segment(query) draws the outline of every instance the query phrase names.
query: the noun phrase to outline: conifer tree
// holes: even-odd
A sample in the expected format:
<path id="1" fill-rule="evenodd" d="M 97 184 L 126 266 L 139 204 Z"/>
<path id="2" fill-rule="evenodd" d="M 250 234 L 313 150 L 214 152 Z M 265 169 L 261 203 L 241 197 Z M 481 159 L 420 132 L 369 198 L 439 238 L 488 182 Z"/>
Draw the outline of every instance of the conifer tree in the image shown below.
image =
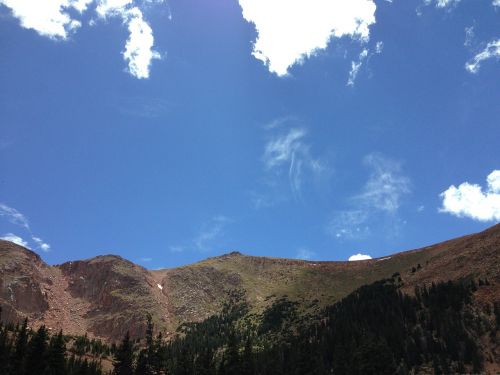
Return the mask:
<path id="1" fill-rule="evenodd" d="M 17 332 L 15 347 L 13 354 L 12 360 L 10 364 L 11 366 L 11 374 L 21 375 L 25 375 L 25 364 L 24 364 L 27 348 L 28 339 L 28 335 L 27 328 L 28 322 L 27 317 L 23 322 L 21 328 Z"/>
<path id="2" fill-rule="evenodd" d="M 47 347 L 48 334 L 46 328 L 42 325 L 38 330 L 29 343 L 27 352 L 26 365 L 26 373 L 31 375 L 32 374 L 44 374 L 47 368 Z"/>
<path id="3" fill-rule="evenodd" d="M 51 338 L 48 353 L 48 375 L 66 375 L 66 357 L 65 359 L 66 348 L 62 331 L 60 329 L 59 333 Z"/>
<path id="4" fill-rule="evenodd" d="M 117 349 L 115 354 L 114 367 L 113 375 L 134 375 L 133 364 L 133 349 L 128 330 L 121 344 Z"/>

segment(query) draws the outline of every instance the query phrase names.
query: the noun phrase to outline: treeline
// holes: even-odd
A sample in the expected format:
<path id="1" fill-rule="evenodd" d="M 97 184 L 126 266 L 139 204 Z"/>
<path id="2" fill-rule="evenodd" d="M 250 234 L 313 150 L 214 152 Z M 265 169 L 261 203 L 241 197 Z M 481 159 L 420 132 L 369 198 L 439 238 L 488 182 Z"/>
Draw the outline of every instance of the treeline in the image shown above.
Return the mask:
<path id="1" fill-rule="evenodd" d="M 28 328 L 28 322 L 26 318 L 21 325 L 3 324 L 0 319 L 0 375 L 104 375 L 97 357 L 97 351 L 110 353 L 110 349 L 96 340 L 89 340 L 85 337 L 77 337 L 74 341 L 77 345 L 76 349 L 72 346 L 68 352 L 67 346 L 70 338 L 64 336 L 62 330 L 52 336 L 43 325 L 35 331 Z M 89 359 L 83 356 L 88 354 L 88 350 L 92 351 Z"/>
<path id="2" fill-rule="evenodd" d="M 500 326 L 500 304 L 481 312 L 472 304 L 474 291 L 488 282 L 461 281 L 433 284 L 427 287 L 416 288 L 413 297 L 400 292 L 401 275 L 395 274 L 391 279 L 383 280 L 360 288 L 339 302 L 313 314 L 304 313 L 304 306 L 284 297 L 276 300 L 262 314 L 251 314 L 243 292 L 231 291 L 220 313 L 198 323 L 187 323 L 180 326 L 176 336 L 167 340 L 160 334 L 155 336 L 152 318 L 148 316 L 144 341 L 132 340 L 127 334 L 119 344 L 109 347 L 98 340 L 84 336 L 74 337 L 64 336 L 62 331 L 51 336 L 43 325 L 35 331 L 28 328 L 28 320 L 16 325 L 0 323 L 0 375 L 104 375 L 100 360 L 112 356 L 115 375 L 259 375 L 396 374 L 400 375 L 420 373 L 451 374 L 483 371 L 484 360 L 481 339 L 489 332 L 491 340 L 497 339 Z"/>
<path id="3" fill-rule="evenodd" d="M 164 342 L 161 336 L 153 337 L 153 326 L 149 318 L 145 347 L 134 356 L 133 345 L 127 335 L 117 350 L 114 374 L 119 375 L 147 375 L 160 374 L 183 375 L 216 375 L 239 374 L 243 375 L 374 374 L 407 374 L 420 372 L 442 374 L 481 372 L 484 361 L 479 338 L 489 332 L 495 338 L 499 318 L 497 305 L 491 314 L 497 314 L 496 319 L 476 310 L 472 305 L 472 293 L 478 286 L 472 281 L 448 282 L 415 289 L 415 296 L 404 295 L 399 289 L 400 276 L 396 273 L 392 279 L 383 280 L 361 288 L 315 317 L 304 317 L 297 304 L 284 298 L 278 300 L 259 316 L 248 314 L 248 307 L 241 293 L 232 293 L 222 312 L 200 323 L 183 324 L 176 339 Z"/>

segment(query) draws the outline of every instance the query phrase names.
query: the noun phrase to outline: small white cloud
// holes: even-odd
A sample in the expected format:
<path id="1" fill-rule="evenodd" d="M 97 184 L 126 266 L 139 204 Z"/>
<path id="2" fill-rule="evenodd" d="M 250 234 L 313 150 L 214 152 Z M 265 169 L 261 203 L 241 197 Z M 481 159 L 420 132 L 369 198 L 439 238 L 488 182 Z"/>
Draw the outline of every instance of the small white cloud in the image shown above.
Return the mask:
<path id="1" fill-rule="evenodd" d="M 52 0 L 48 1 L 32 0 L 0 0 L 0 4 L 4 5 L 11 9 L 13 16 L 19 19 L 22 27 L 29 29 L 33 29 L 41 35 L 54 39 L 66 39 L 70 33 L 81 26 L 81 22 L 71 16 L 71 9 L 77 10 L 80 13 L 84 12 L 93 0 Z"/>
<path id="2" fill-rule="evenodd" d="M 20 212 L 14 208 L 7 206 L 6 204 L 0 203 L 0 217 L 3 217 L 13 224 L 20 226 L 28 230 L 30 230 L 28 219 Z"/>
<path id="3" fill-rule="evenodd" d="M 51 247 L 48 243 L 44 242 L 41 238 L 34 236 L 32 236 L 32 240 L 36 243 L 37 247 L 44 252 L 49 252 L 51 248 Z"/>
<path id="4" fill-rule="evenodd" d="M 348 261 L 353 261 L 368 260 L 373 258 L 369 255 L 359 253 L 354 255 L 353 255 L 348 258 Z"/>
<path id="5" fill-rule="evenodd" d="M 0 239 L 7 241 L 9 241 L 18 245 L 19 245 L 29 249 L 28 244 L 25 240 L 18 236 L 12 233 L 7 233 L 9 234 L 6 234 L 2 237 Z"/>
<path id="6" fill-rule="evenodd" d="M 352 61 L 351 65 L 351 69 L 349 73 L 349 77 L 347 83 L 348 86 L 354 86 L 355 81 L 359 71 L 362 65 L 364 60 L 367 58 L 368 54 L 368 50 L 364 49 L 360 54 L 358 60 L 359 61 Z"/>
<path id="7" fill-rule="evenodd" d="M 493 0 L 492 5 L 495 7 L 500 7 L 500 0 Z"/>
<path id="8" fill-rule="evenodd" d="M 479 70 L 483 61 L 488 60 L 493 58 L 500 59 L 500 38 L 487 44 L 483 51 L 474 56 L 467 64 L 466 62 L 465 68 L 471 73 L 477 73 Z"/>
<path id="9" fill-rule="evenodd" d="M 296 255 L 295 258 L 299 259 L 308 260 L 315 256 L 316 255 L 315 252 L 309 250 L 305 248 L 302 248 L 298 250 Z"/>
<path id="10" fill-rule="evenodd" d="M 375 23 L 375 14 L 376 6 L 373 0 L 316 0 L 308 2 L 297 0 L 239 0 L 244 19 L 254 24 L 258 35 L 253 47 L 253 56 L 264 63 L 268 67 L 269 71 L 280 76 L 285 76 L 292 65 L 300 63 L 306 58 L 313 56 L 321 49 L 325 49 L 332 38 L 350 37 L 363 42 L 369 40 L 369 27 Z"/>
<path id="11" fill-rule="evenodd" d="M 487 176 L 487 187 L 484 192 L 482 187 L 476 184 L 472 184 L 465 182 L 456 187 L 452 185 L 439 196 L 442 198 L 442 207 L 439 212 L 449 213 L 458 217 L 468 217 L 480 221 L 500 221 L 500 170 L 495 170 Z"/>
<path id="12" fill-rule="evenodd" d="M 474 26 L 470 26 L 465 28 L 465 37 L 464 46 L 469 47 L 472 45 L 474 38 L 475 35 Z"/>
<path id="13" fill-rule="evenodd" d="M 139 259 L 141 260 L 139 261 L 144 262 L 150 262 L 154 259 L 150 257 L 144 257 Z"/>

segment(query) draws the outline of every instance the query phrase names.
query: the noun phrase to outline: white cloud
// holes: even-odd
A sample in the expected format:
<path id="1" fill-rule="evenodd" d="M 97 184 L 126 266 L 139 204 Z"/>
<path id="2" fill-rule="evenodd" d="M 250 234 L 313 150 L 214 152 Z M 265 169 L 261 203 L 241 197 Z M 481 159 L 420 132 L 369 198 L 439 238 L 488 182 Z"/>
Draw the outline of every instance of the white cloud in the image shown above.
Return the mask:
<path id="1" fill-rule="evenodd" d="M 442 205 L 441 212 L 449 213 L 458 217 L 468 217 L 480 221 L 500 221 L 500 170 L 495 170 L 487 176 L 487 186 L 484 192 L 480 185 L 465 182 L 456 187 L 452 185 L 439 196 L 442 198 Z"/>
<path id="2" fill-rule="evenodd" d="M 349 73 L 349 77 L 347 83 L 348 86 L 354 86 L 355 81 L 359 71 L 362 65 L 364 60 L 367 58 L 368 54 L 368 50 L 364 49 L 360 54 L 358 60 L 359 61 L 352 61 L 351 64 L 351 69 Z"/>
<path id="3" fill-rule="evenodd" d="M 141 260 L 139 261 L 144 262 L 150 262 L 154 259 L 150 257 L 144 257 L 139 259 Z"/>
<path id="4" fill-rule="evenodd" d="M 100 18 L 105 19 L 109 17 L 120 17 L 128 28 L 129 34 L 123 53 L 123 57 L 128 64 L 128 72 L 133 76 L 139 79 L 149 78 L 151 62 L 155 59 L 161 59 L 161 54 L 153 49 L 154 43 L 154 38 L 153 31 L 149 24 L 144 20 L 143 14 L 140 8 L 134 5 L 134 0 L 100 0 L 98 5 L 96 11 Z M 163 1 L 156 1 L 160 3 Z"/>
<path id="5" fill-rule="evenodd" d="M 81 13 L 85 11 L 89 4 L 94 0 L 50 0 L 46 1 L 36 0 L 0 0 L 0 4 L 4 5 L 11 9 L 13 16 L 19 19 L 22 27 L 29 29 L 33 29 L 41 35 L 54 39 L 66 39 L 70 33 L 81 26 L 81 22 L 70 15 L 72 9 L 76 10 Z"/>
<path id="6" fill-rule="evenodd" d="M 484 50 L 479 53 L 472 58 L 468 63 L 466 63 L 465 67 L 469 72 L 473 73 L 477 73 L 479 70 L 482 62 L 491 58 L 500 59 L 500 39 L 488 43 Z"/>
<path id="7" fill-rule="evenodd" d="M 305 177 L 307 173 L 312 173 L 316 178 L 328 170 L 324 162 L 311 156 L 310 146 L 305 140 L 307 133 L 306 129 L 296 128 L 291 128 L 286 131 L 272 137 L 266 144 L 263 159 L 267 171 L 274 171 L 279 174 L 285 171 L 287 172 L 289 184 L 292 193 L 296 199 L 300 197 Z"/>
<path id="8" fill-rule="evenodd" d="M 48 243 L 44 242 L 41 238 L 34 236 L 32 236 L 32 240 L 36 243 L 37 247 L 44 252 L 49 252 L 51 248 L 51 247 Z"/>
<path id="9" fill-rule="evenodd" d="M 493 0 L 492 5 L 495 7 L 500 7 L 500 0 Z"/>
<path id="10" fill-rule="evenodd" d="M 353 255 L 348 258 L 348 261 L 353 261 L 368 260 L 373 258 L 369 255 L 359 253 L 354 255 Z"/>
<path id="11" fill-rule="evenodd" d="M 9 241 L 18 245 L 28 248 L 28 244 L 25 240 L 18 236 L 12 233 L 7 233 L 9 234 L 5 234 L 2 238 L 1 236 L 0 239 L 7 241 Z"/>
<path id="12" fill-rule="evenodd" d="M 148 23 L 144 21 L 142 13 L 138 8 L 133 8 L 126 13 L 125 23 L 127 23 L 129 32 L 130 34 L 125 46 L 125 50 L 123 53 L 124 58 L 128 63 L 129 73 L 137 78 L 149 78 L 150 66 L 153 59 L 161 59 L 161 55 L 157 51 L 153 50 L 154 38 L 152 30 Z"/>
<path id="13" fill-rule="evenodd" d="M 332 37 L 338 38 L 347 36 L 364 42 L 369 39 L 369 26 L 375 23 L 375 14 L 376 6 L 373 0 L 312 0 L 308 1 L 292 0 L 239 0 L 244 19 L 254 24 L 258 34 L 257 39 L 253 46 L 253 56 L 268 66 L 270 72 L 283 76 L 287 74 L 290 67 L 295 64 L 300 63 L 306 58 L 315 55 L 318 50 L 325 49 Z"/>
<path id="14" fill-rule="evenodd" d="M 315 252 L 309 250 L 305 248 L 302 248 L 298 250 L 296 255 L 295 258 L 300 259 L 308 260 L 315 256 L 316 255 Z"/>
<path id="15" fill-rule="evenodd" d="M 0 203 L 0 215 L 1 217 L 5 217 L 7 220 L 13 224 L 18 225 L 28 230 L 30 229 L 28 219 L 21 213 L 14 208 L 8 206 L 2 203 Z"/>
<path id="16" fill-rule="evenodd" d="M 133 4 L 133 0 L 100 0 L 96 8 L 97 14 L 102 18 L 106 18 L 110 16 L 119 16 L 123 17 L 125 12 L 127 12 L 127 8 Z"/>
<path id="17" fill-rule="evenodd" d="M 144 7 L 151 3 L 162 3 L 164 0 L 152 0 L 143 2 L 135 1 L 138 5 L 134 7 L 134 0 L 8 0 L 0 0 L 0 3 L 11 9 L 13 16 L 19 19 L 22 27 L 35 30 L 41 35 L 54 39 L 67 39 L 70 34 L 80 28 L 82 24 L 76 17 L 75 11 L 81 14 L 87 11 L 91 3 L 96 3 L 95 11 L 100 19 L 106 19 L 110 17 L 120 17 L 130 33 L 123 52 L 123 57 L 128 65 L 128 72 L 133 76 L 140 79 L 149 78 L 151 62 L 155 59 L 161 59 L 161 55 L 153 49 L 154 43 L 153 31 L 144 18 L 143 13 L 139 6 Z M 97 22 L 92 20 L 89 25 L 93 25 Z"/>

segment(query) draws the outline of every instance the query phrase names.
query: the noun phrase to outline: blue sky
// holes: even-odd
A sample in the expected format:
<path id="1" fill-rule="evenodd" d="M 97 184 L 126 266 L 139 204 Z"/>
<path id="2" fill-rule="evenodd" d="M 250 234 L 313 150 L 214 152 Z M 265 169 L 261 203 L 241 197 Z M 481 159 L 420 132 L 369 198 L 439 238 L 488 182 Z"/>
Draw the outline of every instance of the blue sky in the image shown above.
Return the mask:
<path id="1" fill-rule="evenodd" d="M 55 0 L 50 3 L 37 0 L 0 0 L 0 237 L 27 244 L 51 264 L 113 252 L 149 268 L 171 267 L 236 250 L 247 254 L 325 260 L 345 260 L 356 253 L 378 257 L 484 229 L 500 220 L 500 60 L 500 2 L 492 0 L 379 0 L 266 1 L 262 0 L 175 1 L 151 0 Z"/>

